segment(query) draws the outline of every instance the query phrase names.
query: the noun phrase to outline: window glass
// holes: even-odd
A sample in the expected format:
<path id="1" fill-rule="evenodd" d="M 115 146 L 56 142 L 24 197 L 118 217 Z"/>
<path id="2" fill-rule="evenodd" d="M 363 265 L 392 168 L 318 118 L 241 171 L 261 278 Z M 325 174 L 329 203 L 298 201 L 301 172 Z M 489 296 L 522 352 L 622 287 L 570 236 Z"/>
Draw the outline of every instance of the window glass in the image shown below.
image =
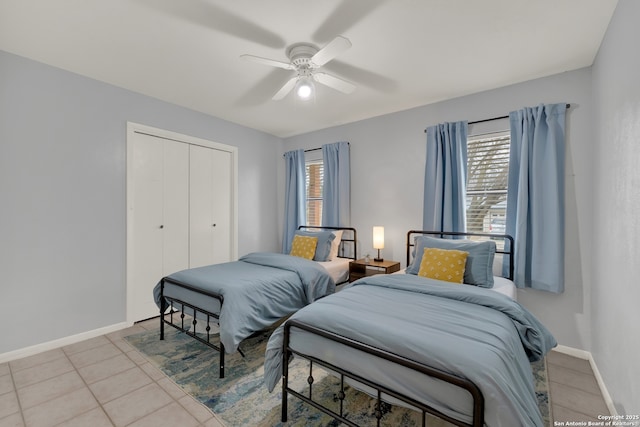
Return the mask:
<path id="1" fill-rule="evenodd" d="M 317 226 L 321 226 L 322 222 L 322 201 L 324 170 L 322 160 L 308 160 L 306 163 L 306 207 L 307 225 Z"/>
<path id="2" fill-rule="evenodd" d="M 466 202 L 467 228 L 468 232 L 478 232 L 504 234 L 506 217 L 510 138 L 509 131 L 493 134 L 469 137 L 468 142 L 467 187 Z"/>

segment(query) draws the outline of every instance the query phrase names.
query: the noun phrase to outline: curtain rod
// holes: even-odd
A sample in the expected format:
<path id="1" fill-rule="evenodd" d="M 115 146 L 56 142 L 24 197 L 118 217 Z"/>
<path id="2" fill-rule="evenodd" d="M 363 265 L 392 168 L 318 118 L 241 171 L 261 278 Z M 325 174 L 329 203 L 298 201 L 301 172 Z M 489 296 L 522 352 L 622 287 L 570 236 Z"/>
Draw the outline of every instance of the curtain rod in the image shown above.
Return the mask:
<path id="1" fill-rule="evenodd" d="M 320 150 L 323 148 L 319 147 L 318 148 L 306 149 L 304 151 L 305 153 L 308 152 Z M 283 154 L 283 157 L 285 157 L 285 154 Z"/>
<path id="2" fill-rule="evenodd" d="M 474 124 L 491 121 L 510 118 L 509 117 L 509 115 L 507 115 L 503 116 L 497 117 L 469 122 L 468 121 L 468 125 Z M 571 105 L 572 104 L 567 103 L 566 106 L 567 109 L 569 109 Z M 427 130 L 425 128 L 424 132 L 426 133 Z"/>
<path id="3" fill-rule="evenodd" d="M 322 147 L 316 147 L 318 148 L 305 149 L 304 152 L 307 153 L 305 152 L 310 152 L 320 150 L 322 150 Z M 348 142 L 347 143 L 350 147 L 350 143 Z M 283 156 L 284 158 L 284 153 Z"/>

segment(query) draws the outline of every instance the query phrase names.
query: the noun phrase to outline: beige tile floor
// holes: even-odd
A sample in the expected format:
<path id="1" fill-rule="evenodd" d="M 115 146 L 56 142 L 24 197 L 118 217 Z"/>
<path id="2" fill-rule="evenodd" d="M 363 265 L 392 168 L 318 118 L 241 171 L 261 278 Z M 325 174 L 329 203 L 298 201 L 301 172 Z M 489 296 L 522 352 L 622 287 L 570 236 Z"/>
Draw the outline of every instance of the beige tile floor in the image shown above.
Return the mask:
<path id="1" fill-rule="evenodd" d="M 177 426 L 184 427 L 224 427 L 223 423 L 206 407 L 187 394 L 151 364 L 136 350 L 123 339 L 125 335 L 140 332 L 145 328 L 158 328 L 156 321 L 141 323 L 127 329 L 0 365 L 0 427 L 40 427 L 51 426 L 80 427 L 110 427 L 114 426 L 149 427 Z"/>
<path id="2" fill-rule="evenodd" d="M 183 427 L 224 427 L 223 423 L 207 408 L 185 393 L 122 338 L 127 335 L 158 326 L 156 321 L 141 323 L 127 329 L 0 365 L 0 427 L 40 427 L 51 426 L 80 427 L 111 427 L 115 426 L 148 427 L 176 426 Z M 588 362 L 553 351 L 548 358 L 548 367 L 553 416 L 555 421 L 582 421 L 595 420 L 598 414 L 607 414 L 607 409 Z"/>

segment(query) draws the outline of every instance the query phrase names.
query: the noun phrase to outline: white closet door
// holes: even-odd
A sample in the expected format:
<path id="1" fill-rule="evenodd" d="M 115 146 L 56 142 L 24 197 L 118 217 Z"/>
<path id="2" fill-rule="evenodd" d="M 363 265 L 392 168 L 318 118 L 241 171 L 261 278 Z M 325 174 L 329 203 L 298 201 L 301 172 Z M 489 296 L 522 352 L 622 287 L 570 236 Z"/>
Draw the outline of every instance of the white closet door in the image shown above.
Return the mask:
<path id="1" fill-rule="evenodd" d="M 165 140 L 164 147 L 164 197 L 163 210 L 164 214 L 163 229 L 163 266 L 162 277 L 181 270 L 189 268 L 189 148 L 188 144 Z"/>
<path id="2" fill-rule="evenodd" d="M 190 149 L 190 268 L 231 261 L 231 225 L 233 204 L 232 199 L 232 164 L 231 153 L 224 151 L 200 146 L 192 145 Z"/>
<path id="3" fill-rule="evenodd" d="M 163 277 L 188 268 L 230 261 L 237 257 L 237 148 L 134 123 L 127 123 L 127 321 L 133 322 L 157 316 L 159 311 L 153 300 L 153 288 Z"/>
<path id="4" fill-rule="evenodd" d="M 161 278 L 175 271 L 188 268 L 188 145 L 169 140 L 138 133 L 135 137 L 133 145 L 133 198 L 132 205 L 133 231 L 132 278 L 132 315 L 136 321 L 159 315 L 159 311 L 153 299 L 152 290 Z"/>

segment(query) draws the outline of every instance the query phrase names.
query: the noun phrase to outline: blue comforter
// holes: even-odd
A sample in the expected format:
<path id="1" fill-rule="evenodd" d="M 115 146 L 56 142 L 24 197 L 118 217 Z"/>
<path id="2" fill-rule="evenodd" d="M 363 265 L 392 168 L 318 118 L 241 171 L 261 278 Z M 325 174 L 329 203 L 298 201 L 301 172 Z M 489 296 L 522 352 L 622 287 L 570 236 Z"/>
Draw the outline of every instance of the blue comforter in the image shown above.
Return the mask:
<path id="1" fill-rule="evenodd" d="M 335 283 L 324 267 L 315 262 L 298 257 L 276 253 L 258 252 L 243 256 L 238 261 L 212 265 L 179 271 L 167 277 L 222 295 L 224 299 L 221 309 L 218 303 L 193 292 L 169 284 L 165 284 L 165 296 L 172 296 L 214 313 L 219 313 L 220 339 L 228 353 L 235 352 L 240 342 L 255 332 L 268 327 L 282 318 L 291 314 L 314 301 L 335 291 Z M 153 290 L 156 304 L 160 307 L 160 283 Z"/>
<path id="2" fill-rule="evenodd" d="M 292 318 L 340 334 L 470 380 L 480 388 L 485 399 L 485 421 L 488 426 L 514 425 L 539 426 L 543 423 L 537 405 L 530 362 L 541 359 L 557 343 L 552 335 L 532 314 L 508 297 L 489 290 L 466 285 L 453 285 L 412 275 L 379 275 L 356 281 L 343 290 L 300 310 Z M 470 409 L 461 404 L 464 396 L 442 384 L 431 384 L 411 373 L 396 372 L 397 367 L 388 366 L 361 353 L 346 354 L 344 347 L 331 346 L 326 341 L 319 343 L 308 334 L 294 328 L 291 332 L 291 345 L 302 353 L 312 354 L 433 406 L 445 413 L 467 422 L 471 419 Z M 272 391 L 281 377 L 283 326 L 272 334 L 267 347 L 265 361 L 265 384 Z"/>

